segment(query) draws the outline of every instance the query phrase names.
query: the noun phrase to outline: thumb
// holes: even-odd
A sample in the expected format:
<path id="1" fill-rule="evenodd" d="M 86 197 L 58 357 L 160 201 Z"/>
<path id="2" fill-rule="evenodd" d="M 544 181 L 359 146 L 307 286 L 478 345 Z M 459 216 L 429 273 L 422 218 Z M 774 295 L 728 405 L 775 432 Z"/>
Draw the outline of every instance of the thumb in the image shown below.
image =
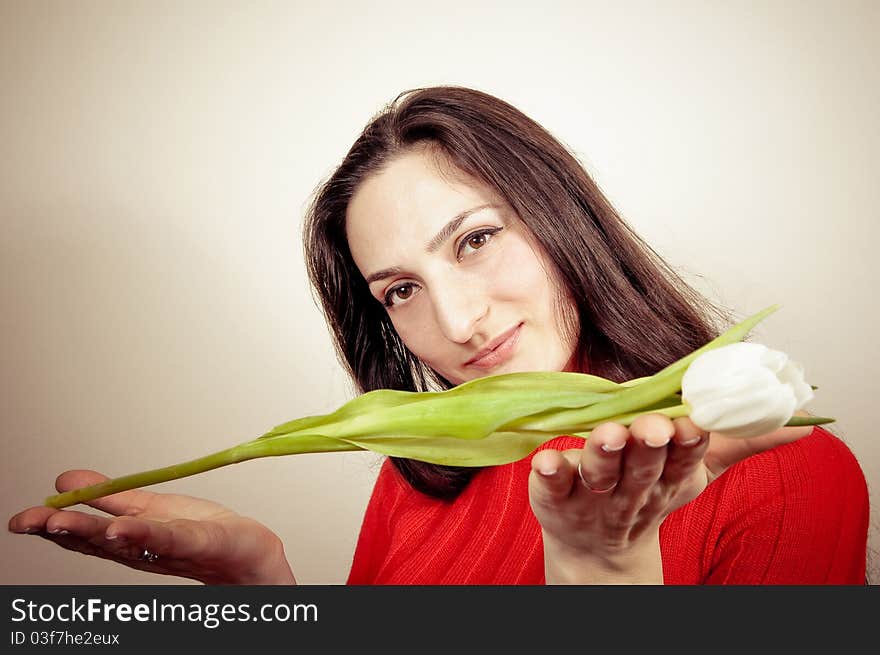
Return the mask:
<path id="1" fill-rule="evenodd" d="M 56 490 L 60 493 L 93 485 L 109 480 L 110 478 L 96 471 L 75 469 L 66 471 L 57 476 L 55 483 Z"/>
<path id="2" fill-rule="evenodd" d="M 786 444 L 810 435 L 813 431 L 815 426 L 801 426 L 783 427 L 764 435 L 747 440 L 748 444 L 754 453 L 762 452 L 778 446 Z"/>
<path id="3" fill-rule="evenodd" d="M 783 427 L 767 434 L 746 439 L 732 438 L 725 437 L 723 433 L 711 433 L 709 447 L 705 461 L 711 473 L 715 478 L 735 463 L 745 458 L 808 436 L 813 432 L 816 426 L 807 426 L 797 426 Z M 810 416 L 806 411 L 797 411 L 794 415 L 805 416 Z"/>

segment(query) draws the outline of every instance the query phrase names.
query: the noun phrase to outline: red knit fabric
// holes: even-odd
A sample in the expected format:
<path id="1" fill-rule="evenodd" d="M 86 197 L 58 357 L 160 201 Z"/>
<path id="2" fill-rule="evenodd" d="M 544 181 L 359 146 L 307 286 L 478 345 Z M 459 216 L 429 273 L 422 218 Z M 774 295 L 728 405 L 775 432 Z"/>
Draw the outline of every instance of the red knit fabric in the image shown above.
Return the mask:
<path id="1" fill-rule="evenodd" d="M 665 584 L 864 584 L 869 507 L 865 477 L 853 454 L 840 439 L 817 426 L 809 436 L 747 458 L 733 466 L 706 488 L 702 494 L 667 517 L 660 531 Z M 532 455 L 512 464 L 482 469 L 453 502 L 433 499 L 411 489 L 388 459 L 384 462 L 366 511 L 348 584 L 444 585 L 461 584 L 545 584 L 541 530 L 529 504 L 527 483 Z M 539 448 L 569 449 L 582 447 L 583 439 L 568 436 L 556 438 Z"/>

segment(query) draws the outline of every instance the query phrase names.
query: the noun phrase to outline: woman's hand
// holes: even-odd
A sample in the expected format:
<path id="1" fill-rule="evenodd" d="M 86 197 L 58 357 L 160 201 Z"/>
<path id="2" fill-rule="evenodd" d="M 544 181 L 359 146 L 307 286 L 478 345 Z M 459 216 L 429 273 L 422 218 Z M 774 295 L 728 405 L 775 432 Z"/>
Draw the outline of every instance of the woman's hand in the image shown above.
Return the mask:
<path id="1" fill-rule="evenodd" d="M 729 466 L 748 456 L 807 435 L 813 427 L 786 428 L 752 439 L 729 439 L 700 430 L 689 418 L 670 419 L 660 414 L 647 414 L 636 419 L 629 428 L 617 423 L 605 423 L 594 429 L 583 448 L 561 452 L 553 450 L 540 451 L 533 458 L 529 484 L 531 506 L 543 529 L 546 583 L 598 583 L 629 582 L 659 584 L 663 582 L 659 540 L 659 526 L 668 514 L 696 497 Z"/>
<path id="2" fill-rule="evenodd" d="M 209 584 L 296 584 L 279 537 L 257 521 L 239 515 L 216 503 L 189 496 L 155 493 L 143 490 L 131 490 L 97 499 L 86 503 L 111 515 L 107 517 L 71 510 L 60 510 L 43 506 L 32 507 L 13 516 L 9 522 L 9 531 L 38 534 L 67 549 L 112 560 L 139 570 L 194 579 Z M 107 477 L 93 471 L 72 470 L 61 474 L 56 481 L 56 490 L 62 492 L 106 481 Z M 158 556 L 152 561 L 142 558 L 145 550 Z"/>

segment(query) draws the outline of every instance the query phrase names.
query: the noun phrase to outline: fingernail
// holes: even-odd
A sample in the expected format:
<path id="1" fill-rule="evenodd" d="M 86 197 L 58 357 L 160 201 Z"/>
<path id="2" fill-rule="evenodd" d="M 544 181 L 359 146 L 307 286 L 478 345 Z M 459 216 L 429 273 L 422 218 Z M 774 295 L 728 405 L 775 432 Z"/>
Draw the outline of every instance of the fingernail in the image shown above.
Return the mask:
<path id="1" fill-rule="evenodd" d="M 538 469 L 540 474 L 548 477 L 557 474 L 558 469 L 553 467 L 545 466 Z"/>
<path id="2" fill-rule="evenodd" d="M 69 531 L 65 529 L 63 529 L 59 531 L 58 534 L 62 535 L 66 535 L 69 534 Z"/>
<path id="3" fill-rule="evenodd" d="M 645 439 L 645 444 L 650 447 L 655 448 L 663 447 L 668 444 L 670 440 L 669 436 L 664 437 L 660 436 L 653 436 Z"/>
<path id="4" fill-rule="evenodd" d="M 24 529 L 24 533 L 31 534 L 33 534 L 39 532 L 39 529 L 35 527 L 28 527 Z"/>
<path id="5" fill-rule="evenodd" d="M 618 452 L 624 448 L 626 444 L 625 442 L 618 444 L 611 444 L 605 443 L 600 446 L 601 450 L 608 453 L 614 452 Z"/>
<path id="6" fill-rule="evenodd" d="M 702 437 L 697 437 L 686 441 L 680 442 L 681 447 L 682 446 L 692 446 L 697 444 L 701 441 Z"/>
<path id="7" fill-rule="evenodd" d="M 110 540 L 117 540 L 120 536 L 114 533 L 108 533 L 106 534 L 105 535 L 105 539 Z"/>

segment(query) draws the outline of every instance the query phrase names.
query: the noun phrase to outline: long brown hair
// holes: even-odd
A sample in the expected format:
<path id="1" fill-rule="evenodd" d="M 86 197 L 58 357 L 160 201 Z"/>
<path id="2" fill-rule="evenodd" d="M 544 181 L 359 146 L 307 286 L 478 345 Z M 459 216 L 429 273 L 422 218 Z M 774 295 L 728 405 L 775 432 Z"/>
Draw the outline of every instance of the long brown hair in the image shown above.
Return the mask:
<path id="1" fill-rule="evenodd" d="M 625 223 L 575 157 L 545 129 L 505 101 L 477 90 L 449 85 L 405 91 L 372 118 L 335 171 L 317 189 L 304 223 L 304 252 L 310 280 L 320 300 L 340 359 L 362 393 L 381 388 L 416 391 L 446 389 L 455 386 L 413 356 L 398 336 L 384 306 L 372 296 L 348 249 L 345 226 L 347 205 L 360 184 L 399 155 L 426 144 L 462 172 L 494 189 L 513 209 L 555 267 L 558 279 L 577 311 L 577 369 L 618 381 L 652 374 L 717 336 L 721 323 L 729 320 L 725 313 L 691 288 Z M 434 465 L 407 459 L 392 458 L 396 467 L 415 489 L 438 498 L 455 498 L 478 469 Z"/>

